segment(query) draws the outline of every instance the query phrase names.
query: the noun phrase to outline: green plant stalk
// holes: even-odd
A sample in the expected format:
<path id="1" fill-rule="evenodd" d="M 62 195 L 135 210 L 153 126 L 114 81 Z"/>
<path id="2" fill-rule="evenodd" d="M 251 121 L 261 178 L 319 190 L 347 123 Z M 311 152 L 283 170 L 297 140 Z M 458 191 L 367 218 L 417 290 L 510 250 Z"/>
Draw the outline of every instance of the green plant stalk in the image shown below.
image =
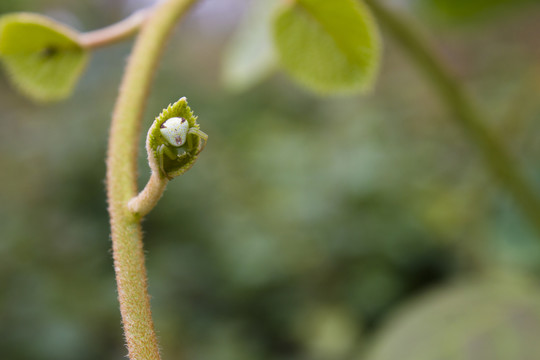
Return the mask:
<path id="1" fill-rule="evenodd" d="M 128 208 L 132 213 L 136 213 L 141 218 L 148 214 L 155 206 L 164 193 L 166 186 L 169 180 L 161 176 L 158 172 L 152 171 L 150 178 L 143 190 L 135 197 L 128 202 Z"/>
<path id="2" fill-rule="evenodd" d="M 158 5 L 143 26 L 137 38 L 124 75 L 115 107 L 110 132 L 107 160 L 107 190 L 112 236 L 114 262 L 120 307 L 130 360 L 155 360 L 160 358 L 158 345 L 152 321 L 145 269 L 140 218 L 129 211 L 127 205 L 128 201 L 137 194 L 137 174 L 136 170 L 137 148 L 142 114 L 158 60 L 168 36 L 177 21 L 196 0 L 169 0 Z"/>
<path id="3" fill-rule="evenodd" d="M 136 34 L 152 12 L 153 8 L 145 8 L 147 9 L 142 9 L 134 13 L 125 19 L 119 22 L 101 29 L 96 30 L 79 34 L 78 37 L 79 43 L 86 49 L 92 50 L 113 44 L 124 40 Z"/>
<path id="4" fill-rule="evenodd" d="M 451 74 L 440 59 L 435 54 L 428 42 L 414 26 L 398 14 L 387 8 L 378 0 L 364 0 L 372 9 L 377 18 L 387 29 L 392 36 L 398 41 L 428 78 L 443 100 L 454 114 L 454 119 L 481 153 L 489 170 L 498 181 L 513 197 L 540 237 L 540 201 L 538 195 L 529 183 L 495 132 L 486 125 L 488 123 L 485 116 Z"/>

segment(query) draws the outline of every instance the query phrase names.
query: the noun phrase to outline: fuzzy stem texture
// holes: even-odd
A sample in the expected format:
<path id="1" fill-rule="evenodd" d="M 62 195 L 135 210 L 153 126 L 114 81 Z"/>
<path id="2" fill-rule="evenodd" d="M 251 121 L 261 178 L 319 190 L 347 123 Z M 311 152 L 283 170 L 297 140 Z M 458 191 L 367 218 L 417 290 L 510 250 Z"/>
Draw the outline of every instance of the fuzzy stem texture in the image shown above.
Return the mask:
<path id="1" fill-rule="evenodd" d="M 141 217 L 143 217 L 149 213 L 155 206 L 162 196 L 168 182 L 168 179 L 163 177 L 156 171 L 153 170 L 149 180 L 142 191 L 128 202 L 128 206 L 129 210 Z"/>
<path id="2" fill-rule="evenodd" d="M 137 194 L 136 177 L 137 146 L 140 130 L 140 122 L 146 100 L 158 60 L 161 55 L 163 46 L 179 17 L 183 15 L 195 0 L 169 0 L 158 4 L 142 27 L 127 65 L 114 111 L 110 132 L 107 161 L 107 189 L 112 236 L 114 262 L 120 307 L 130 360 L 156 360 L 160 358 L 158 345 L 152 321 L 144 260 L 140 218 L 128 210 L 127 202 Z"/>
<path id="3" fill-rule="evenodd" d="M 454 114 L 453 119 L 469 138 L 480 152 L 484 159 L 487 167 L 498 181 L 500 185 L 510 193 L 539 236 L 540 236 L 540 201 L 538 195 L 521 172 L 516 162 L 511 156 L 495 132 L 486 125 L 488 123 L 485 115 L 474 103 L 468 94 L 436 55 L 422 35 L 416 28 L 400 15 L 385 7 L 380 0 L 364 0 L 372 9 L 378 19 L 402 46 L 430 81 L 443 100 Z"/>

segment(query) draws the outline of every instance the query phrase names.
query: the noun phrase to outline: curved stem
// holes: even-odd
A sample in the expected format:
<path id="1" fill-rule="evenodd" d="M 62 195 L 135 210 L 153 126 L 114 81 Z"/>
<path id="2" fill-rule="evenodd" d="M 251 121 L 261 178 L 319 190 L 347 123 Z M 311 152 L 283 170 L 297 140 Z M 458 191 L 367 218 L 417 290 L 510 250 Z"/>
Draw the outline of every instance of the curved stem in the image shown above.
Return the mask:
<path id="1" fill-rule="evenodd" d="M 127 65 L 114 111 L 110 132 L 107 160 L 107 191 L 112 235 L 113 253 L 120 307 L 130 360 L 156 360 L 160 358 L 157 341 L 152 322 L 147 286 L 140 221 L 140 217 L 130 212 L 127 206 L 128 201 L 136 195 L 136 168 L 137 148 L 141 118 L 153 75 L 164 44 L 178 18 L 183 15 L 195 0 L 168 0 L 158 5 L 142 27 Z"/>
<path id="2" fill-rule="evenodd" d="M 153 8 L 145 8 L 147 9 L 142 9 L 134 13 L 125 19 L 119 22 L 104 28 L 80 34 L 79 37 L 79 41 L 82 46 L 87 49 L 94 49 L 110 45 L 114 43 L 122 41 L 134 35 L 142 26 L 152 12 Z"/>
<path id="3" fill-rule="evenodd" d="M 159 200 L 162 196 L 168 182 L 168 179 L 160 176 L 158 172 L 152 171 L 152 173 L 149 180 L 142 191 L 135 197 L 131 199 L 128 203 L 128 207 L 130 211 L 137 214 L 138 216 L 143 217 L 149 213 L 155 206 Z"/>
<path id="4" fill-rule="evenodd" d="M 426 76 L 454 114 L 453 118 L 468 136 L 471 141 L 478 149 L 482 155 L 489 170 L 499 182 L 512 196 L 539 235 L 540 235 L 540 202 L 538 195 L 521 172 L 519 168 L 493 130 L 488 127 L 486 117 L 476 106 L 472 100 L 433 51 L 428 43 L 420 33 L 407 21 L 392 11 L 388 9 L 378 0 L 365 0 L 370 6 L 379 20 L 403 47 L 417 64 L 419 68 Z"/>

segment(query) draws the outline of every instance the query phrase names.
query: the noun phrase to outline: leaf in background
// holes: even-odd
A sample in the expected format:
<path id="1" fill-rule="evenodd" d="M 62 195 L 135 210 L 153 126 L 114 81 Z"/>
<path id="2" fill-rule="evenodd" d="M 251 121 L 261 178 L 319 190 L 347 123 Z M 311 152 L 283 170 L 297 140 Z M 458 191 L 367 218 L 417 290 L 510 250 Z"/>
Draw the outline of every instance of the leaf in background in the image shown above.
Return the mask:
<path id="1" fill-rule="evenodd" d="M 79 45 L 76 32 L 46 17 L 34 14 L 24 13 L 8 14 L 0 18 L 0 59 L 3 63 L 13 83 L 19 90 L 35 100 L 42 101 L 60 100 L 70 95 L 86 63 L 88 56 L 86 50 Z"/>
<path id="2" fill-rule="evenodd" d="M 540 292 L 536 284 L 520 278 L 514 278 L 509 277 L 496 277 L 459 284 L 440 290 L 412 304 L 390 322 L 376 340 L 372 353 L 363 358 L 369 360 L 406 360 L 429 359 L 462 360 L 501 360 L 536 359 L 540 353 Z"/>
<path id="3" fill-rule="evenodd" d="M 372 86 L 379 67 L 381 48 L 381 42 L 377 26 L 369 10 L 363 3 L 353 0 L 295 0 L 286 5 L 275 19 L 274 28 L 274 39 L 282 64 L 295 79 L 314 90 L 322 93 L 335 92 L 349 92 L 357 90 L 369 90 Z"/>
<path id="4" fill-rule="evenodd" d="M 226 50 L 222 70 L 222 78 L 225 85 L 228 89 L 236 91 L 242 91 L 249 88 L 269 75 L 275 68 L 277 63 L 271 36 L 271 23 L 278 1 L 258 0 L 252 0 L 250 7 L 246 12 L 243 19 Z"/>

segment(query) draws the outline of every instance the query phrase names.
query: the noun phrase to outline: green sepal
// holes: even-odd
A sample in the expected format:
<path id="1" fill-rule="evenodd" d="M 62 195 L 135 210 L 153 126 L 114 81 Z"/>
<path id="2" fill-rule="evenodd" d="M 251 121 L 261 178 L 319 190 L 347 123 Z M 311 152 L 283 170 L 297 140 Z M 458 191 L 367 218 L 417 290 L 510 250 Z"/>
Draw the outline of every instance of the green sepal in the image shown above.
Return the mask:
<path id="1" fill-rule="evenodd" d="M 181 152 L 176 159 L 172 160 L 170 158 L 159 153 L 160 146 L 169 146 L 166 140 L 162 135 L 160 129 L 161 125 L 167 120 L 174 117 L 181 117 L 188 121 L 190 128 L 200 129 L 197 119 L 188 105 L 185 96 L 178 100 L 178 101 L 164 109 L 158 117 L 154 121 L 148 132 L 146 145 L 149 156 L 150 165 L 153 171 L 159 171 L 160 175 L 165 178 L 172 179 L 184 173 L 192 167 L 196 161 L 205 144 L 203 140 L 195 134 L 189 134 L 186 136 L 191 137 L 191 148 L 188 147 L 187 143 L 183 146 L 177 149 Z"/>
<path id="2" fill-rule="evenodd" d="M 0 58 L 13 84 L 23 93 L 35 100 L 44 102 L 64 99 L 71 94 L 80 75 L 88 60 L 88 51 L 79 44 L 77 32 L 47 17 L 29 13 L 15 13 L 0 17 Z"/>
<path id="3" fill-rule="evenodd" d="M 370 11 L 365 4 L 356 0 L 290 0 L 279 12 L 274 23 L 274 40 L 282 65 L 294 79 L 318 93 L 338 93 L 371 90 L 378 72 L 382 46 L 377 25 Z"/>

